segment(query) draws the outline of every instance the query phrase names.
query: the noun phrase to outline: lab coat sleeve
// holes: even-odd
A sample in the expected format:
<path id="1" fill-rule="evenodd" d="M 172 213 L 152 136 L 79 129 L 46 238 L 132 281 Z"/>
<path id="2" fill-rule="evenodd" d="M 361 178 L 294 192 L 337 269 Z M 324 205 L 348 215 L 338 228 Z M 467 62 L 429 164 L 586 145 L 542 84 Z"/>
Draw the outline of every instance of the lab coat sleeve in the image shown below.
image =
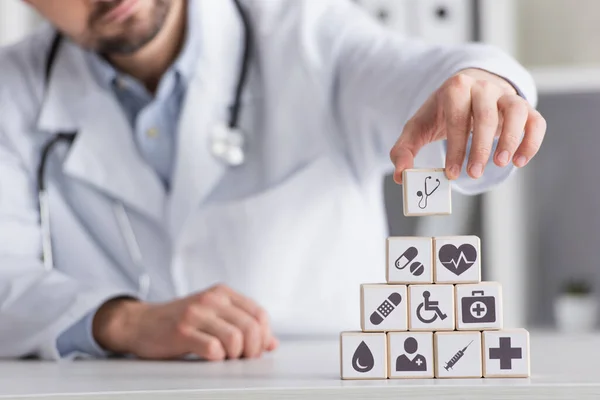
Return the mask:
<path id="1" fill-rule="evenodd" d="M 108 353 L 96 341 L 93 336 L 93 322 L 95 314 L 97 310 L 93 310 L 86 315 L 60 335 L 57 340 L 57 348 L 58 352 L 61 357 L 69 357 L 75 354 L 84 354 L 99 358 L 107 357 Z"/>
<path id="2" fill-rule="evenodd" d="M 465 68 L 479 68 L 496 74 L 511 82 L 521 95 L 533 105 L 537 103 L 537 95 L 532 78 L 525 69 L 510 57 L 498 49 L 491 46 L 473 43 L 453 46 L 443 46 L 400 36 L 383 27 L 368 15 L 354 2 L 346 0 L 323 0 L 319 17 L 311 16 L 316 20 L 318 36 L 314 46 L 307 46 L 313 57 L 320 57 L 320 66 L 333 78 L 324 84 L 330 88 L 331 101 L 345 148 L 358 176 L 363 177 L 372 173 L 390 172 L 394 169 L 390 159 L 390 150 L 400 135 L 405 124 L 416 112 L 432 93 L 448 79 Z M 477 194 L 506 179 L 514 170 L 513 166 L 499 168 L 490 163 L 483 177 L 478 180 L 473 180 L 464 175 L 453 184 L 455 189 L 466 194 Z M 415 163 L 415 167 L 443 167 L 445 160 L 445 141 L 440 141 L 424 147 L 418 155 Z"/>
<path id="3" fill-rule="evenodd" d="M 57 339 L 62 333 L 75 324 L 107 300 L 123 293 L 116 293 L 110 288 L 100 288 L 88 286 L 57 270 L 46 270 L 41 261 L 41 242 L 34 176 L 29 165 L 24 161 L 16 147 L 0 129 L 0 358 L 18 358 L 26 356 L 35 356 L 42 359 L 55 360 L 62 358 L 57 346 Z"/>

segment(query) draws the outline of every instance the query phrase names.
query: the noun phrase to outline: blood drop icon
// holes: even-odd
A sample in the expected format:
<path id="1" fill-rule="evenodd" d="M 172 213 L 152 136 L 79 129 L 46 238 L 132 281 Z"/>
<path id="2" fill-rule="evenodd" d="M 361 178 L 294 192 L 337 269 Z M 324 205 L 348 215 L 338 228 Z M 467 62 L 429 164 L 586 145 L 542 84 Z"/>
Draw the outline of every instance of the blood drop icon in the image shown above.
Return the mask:
<path id="1" fill-rule="evenodd" d="M 363 340 L 359 345 L 354 353 L 352 360 L 352 365 L 354 369 L 358 372 L 363 373 L 370 371 L 374 366 L 374 359 L 373 355 L 371 351 Z"/>

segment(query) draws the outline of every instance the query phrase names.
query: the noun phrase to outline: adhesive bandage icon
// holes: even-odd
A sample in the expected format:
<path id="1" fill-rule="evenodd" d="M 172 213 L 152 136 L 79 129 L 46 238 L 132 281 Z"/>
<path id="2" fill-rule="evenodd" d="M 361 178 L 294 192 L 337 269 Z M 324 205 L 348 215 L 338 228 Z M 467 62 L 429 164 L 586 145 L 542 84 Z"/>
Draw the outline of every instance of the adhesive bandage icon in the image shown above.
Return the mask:
<path id="1" fill-rule="evenodd" d="M 390 294 L 388 298 L 382 302 L 378 308 L 371 314 L 370 318 L 370 322 L 376 325 L 381 324 L 388 315 L 402 302 L 402 297 L 399 293 L 395 292 Z"/>

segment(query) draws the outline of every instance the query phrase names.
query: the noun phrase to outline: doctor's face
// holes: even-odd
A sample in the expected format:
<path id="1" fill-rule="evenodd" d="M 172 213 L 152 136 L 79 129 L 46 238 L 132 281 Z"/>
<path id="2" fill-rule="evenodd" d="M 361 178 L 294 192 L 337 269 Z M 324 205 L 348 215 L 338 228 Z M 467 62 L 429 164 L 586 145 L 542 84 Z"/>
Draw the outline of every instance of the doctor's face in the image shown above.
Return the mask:
<path id="1" fill-rule="evenodd" d="M 25 0 L 30 4 L 44 17 L 66 35 L 82 46 L 100 53 L 121 54 L 129 54 L 135 52 L 153 39 L 161 29 L 167 17 L 171 2 L 181 0 Z"/>

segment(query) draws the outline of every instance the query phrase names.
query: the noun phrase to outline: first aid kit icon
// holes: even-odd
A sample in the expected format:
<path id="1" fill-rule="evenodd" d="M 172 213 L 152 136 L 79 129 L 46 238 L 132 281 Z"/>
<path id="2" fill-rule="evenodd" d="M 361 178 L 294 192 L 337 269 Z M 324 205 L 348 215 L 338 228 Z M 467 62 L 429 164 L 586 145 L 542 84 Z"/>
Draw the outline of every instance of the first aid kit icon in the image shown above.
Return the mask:
<path id="1" fill-rule="evenodd" d="M 492 296 L 485 296 L 485 291 L 479 290 L 481 291 L 472 291 L 472 297 L 463 297 L 461 301 L 462 309 L 462 322 L 467 324 L 470 323 L 492 323 L 496 322 L 496 298 Z"/>

